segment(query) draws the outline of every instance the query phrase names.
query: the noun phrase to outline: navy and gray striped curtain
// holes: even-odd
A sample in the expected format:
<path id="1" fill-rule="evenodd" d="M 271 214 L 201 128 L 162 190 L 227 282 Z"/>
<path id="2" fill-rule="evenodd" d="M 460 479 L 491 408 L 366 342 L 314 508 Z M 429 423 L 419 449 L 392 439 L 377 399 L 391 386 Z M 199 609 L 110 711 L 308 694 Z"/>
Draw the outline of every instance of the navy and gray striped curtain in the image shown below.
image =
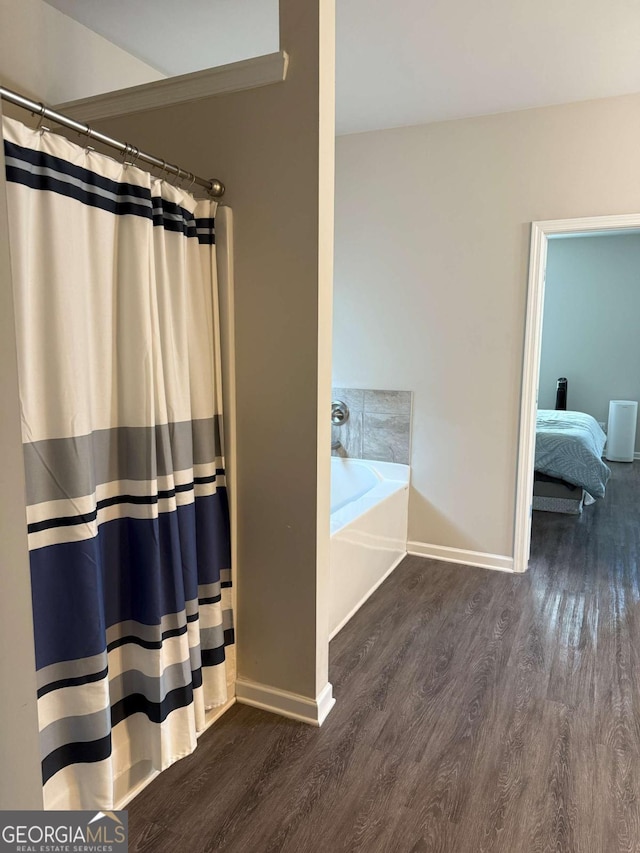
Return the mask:
<path id="1" fill-rule="evenodd" d="M 23 436 L 28 499 L 27 516 L 32 581 L 40 734 L 46 808 L 113 808 L 117 786 L 142 770 L 160 770 L 193 751 L 207 711 L 227 701 L 225 647 L 232 642 L 229 524 L 221 433 L 221 394 L 214 227 L 215 202 L 202 202 L 136 168 L 5 118 L 4 133 Z"/>

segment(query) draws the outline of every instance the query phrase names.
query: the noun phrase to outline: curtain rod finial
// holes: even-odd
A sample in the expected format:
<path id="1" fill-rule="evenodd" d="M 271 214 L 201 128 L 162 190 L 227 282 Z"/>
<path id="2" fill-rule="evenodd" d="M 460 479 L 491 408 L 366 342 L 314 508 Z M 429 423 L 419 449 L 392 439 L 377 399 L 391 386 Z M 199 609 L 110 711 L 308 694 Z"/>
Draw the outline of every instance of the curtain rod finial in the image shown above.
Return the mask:
<path id="1" fill-rule="evenodd" d="M 225 188 L 224 184 L 220 181 L 214 178 L 210 179 L 211 186 L 208 192 L 212 197 L 219 198 L 223 196 L 225 192 Z"/>

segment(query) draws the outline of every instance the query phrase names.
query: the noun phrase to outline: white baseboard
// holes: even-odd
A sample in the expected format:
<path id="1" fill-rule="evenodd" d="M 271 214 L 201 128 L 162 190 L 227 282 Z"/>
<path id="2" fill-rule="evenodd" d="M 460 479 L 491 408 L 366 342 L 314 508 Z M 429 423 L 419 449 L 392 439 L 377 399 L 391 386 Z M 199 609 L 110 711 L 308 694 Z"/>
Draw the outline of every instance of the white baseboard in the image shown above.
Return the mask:
<path id="1" fill-rule="evenodd" d="M 436 560 L 500 571 L 509 572 L 514 572 L 514 558 L 505 556 L 435 545 L 410 540 L 407 544 L 408 553 L 413 555 L 431 558 Z"/>
<path id="2" fill-rule="evenodd" d="M 332 685 L 328 682 L 315 700 L 296 694 L 256 682 L 239 678 L 236 683 L 237 703 L 244 704 L 316 726 L 321 726 L 331 709 L 335 703 L 332 692 Z"/>
<path id="3" fill-rule="evenodd" d="M 120 778 L 120 786 L 116 785 L 115 796 L 115 811 L 124 810 L 130 802 L 161 774 L 160 770 L 150 769 L 144 777 L 138 780 L 133 784 L 125 782 Z M 228 710 L 236 703 L 236 699 L 234 695 L 224 704 L 205 712 L 205 724 L 203 730 L 197 733 L 198 740 L 204 732 L 208 729 Z M 150 762 L 141 762 L 141 764 L 147 764 Z"/>
<path id="4" fill-rule="evenodd" d="M 406 551 L 396 559 L 385 573 L 381 577 L 352 609 L 348 614 L 329 635 L 329 641 L 333 639 L 370 597 L 395 569 L 406 556 Z"/>
<path id="5" fill-rule="evenodd" d="M 197 733 L 197 738 L 199 738 L 221 717 L 236 703 L 236 696 L 232 695 L 224 704 L 205 711 L 205 724 L 203 729 Z"/>
<path id="6" fill-rule="evenodd" d="M 159 775 L 161 771 L 148 768 L 144 776 L 134 781 L 130 779 L 121 777 L 116 780 L 114 787 L 115 810 L 118 811 L 125 809 L 129 803 Z M 137 767 L 130 769 L 126 776 L 132 773 L 135 774 Z M 144 761 L 138 766 L 150 765 L 150 762 Z"/>

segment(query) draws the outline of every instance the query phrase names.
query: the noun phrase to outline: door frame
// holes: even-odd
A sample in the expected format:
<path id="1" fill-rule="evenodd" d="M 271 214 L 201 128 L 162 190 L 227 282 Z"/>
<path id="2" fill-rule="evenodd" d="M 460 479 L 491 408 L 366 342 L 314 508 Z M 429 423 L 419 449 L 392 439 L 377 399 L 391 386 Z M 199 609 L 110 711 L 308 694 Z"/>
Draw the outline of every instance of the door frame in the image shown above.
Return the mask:
<path id="1" fill-rule="evenodd" d="M 540 362 L 548 240 L 552 237 L 586 235 L 596 236 L 640 230 L 640 213 L 593 217 L 539 221 L 531 222 L 530 252 L 521 399 L 517 471 L 514 542 L 514 573 L 527 571 L 530 552 L 533 482 L 534 478 L 535 432 Z"/>

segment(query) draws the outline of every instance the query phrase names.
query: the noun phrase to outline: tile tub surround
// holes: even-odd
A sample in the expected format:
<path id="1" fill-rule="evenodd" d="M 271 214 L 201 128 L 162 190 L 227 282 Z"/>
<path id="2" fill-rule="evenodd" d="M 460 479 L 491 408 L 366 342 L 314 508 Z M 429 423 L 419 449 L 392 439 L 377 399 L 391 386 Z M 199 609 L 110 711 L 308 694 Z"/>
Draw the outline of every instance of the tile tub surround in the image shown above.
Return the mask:
<path id="1" fill-rule="evenodd" d="M 410 448 L 412 401 L 413 393 L 408 391 L 355 389 L 335 387 L 332 392 L 332 400 L 341 400 L 347 404 L 350 413 L 348 422 L 339 426 L 332 426 L 332 442 L 340 441 L 341 447 L 332 450 L 332 455 L 406 464 L 410 464 Z"/>

